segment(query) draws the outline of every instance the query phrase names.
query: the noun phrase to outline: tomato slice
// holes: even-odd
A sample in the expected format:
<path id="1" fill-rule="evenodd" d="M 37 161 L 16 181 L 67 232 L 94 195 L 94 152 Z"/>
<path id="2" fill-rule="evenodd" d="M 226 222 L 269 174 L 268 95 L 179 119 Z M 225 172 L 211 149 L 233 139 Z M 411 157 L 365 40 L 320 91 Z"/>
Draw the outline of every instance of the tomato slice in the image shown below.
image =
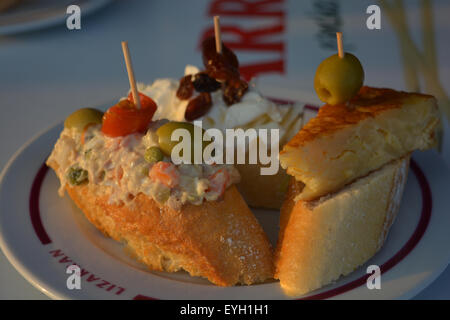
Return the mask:
<path id="1" fill-rule="evenodd" d="M 140 93 L 141 109 L 137 109 L 137 108 L 130 97 L 126 100 L 122 100 L 116 105 L 112 107 L 104 114 L 103 119 L 102 131 L 106 136 L 115 137 L 123 136 L 138 132 L 143 133 L 147 130 L 148 126 L 152 119 L 157 107 L 155 102 L 149 97 Z"/>

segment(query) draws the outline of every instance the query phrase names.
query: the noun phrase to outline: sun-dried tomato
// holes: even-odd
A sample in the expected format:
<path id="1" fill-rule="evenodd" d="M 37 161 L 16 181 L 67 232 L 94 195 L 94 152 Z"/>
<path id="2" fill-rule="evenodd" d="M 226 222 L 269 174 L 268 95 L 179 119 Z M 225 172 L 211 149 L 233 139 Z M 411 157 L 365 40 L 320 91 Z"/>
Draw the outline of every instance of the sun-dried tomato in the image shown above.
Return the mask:
<path id="1" fill-rule="evenodd" d="M 221 84 L 213 78 L 211 78 L 208 74 L 204 72 L 200 72 L 195 75 L 192 82 L 194 87 L 197 92 L 213 92 L 221 88 Z"/>
<path id="2" fill-rule="evenodd" d="M 190 100 L 187 106 L 185 113 L 185 119 L 188 121 L 193 121 L 199 118 L 204 115 L 208 112 L 212 105 L 212 101 L 210 93 L 206 92 L 202 92 L 196 97 Z"/>
<path id="3" fill-rule="evenodd" d="M 222 44 L 222 53 L 217 53 L 216 48 L 215 41 L 215 37 L 209 37 L 203 41 L 202 46 L 202 56 L 204 65 L 209 76 L 218 80 L 224 80 L 235 77 L 239 77 L 239 63 L 237 58 L 235 54 L 229 48 Z"/>
<path id="4" fill-rule="evenodd" d="M 246 92 L 248 90 L 248 86 L 247 82 L 239 78 L 234 78 L 227 80 L 223 85 L 223 98 L 226 104 L 229 106 L 240 101 L 242 97 Z"/>
<path id="5" fill-rule="evenodd" d="M 187 100 L 188 99 L 192 96 L 194 89 L 194 87 L 192 81 L 192 76 L 190 75 L 186 75 L 188 76 L 185 76 L 180 79 L 179 86 L 177 90 L 176 95 L 179 99 L 183 100 Z"/>

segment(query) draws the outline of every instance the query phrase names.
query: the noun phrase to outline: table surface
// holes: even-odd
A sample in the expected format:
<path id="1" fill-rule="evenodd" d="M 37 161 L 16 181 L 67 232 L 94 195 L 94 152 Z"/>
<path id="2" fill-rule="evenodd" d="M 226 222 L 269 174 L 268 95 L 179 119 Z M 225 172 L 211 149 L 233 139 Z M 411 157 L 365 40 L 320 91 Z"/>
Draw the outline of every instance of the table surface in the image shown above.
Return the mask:
<path id="1" fill-rule="evenodd" d="M 345 38 L 344 44 L 348 50 L 356 53 L 364 66 L 366 74 L 365 83 L 376 86 L 392 87 L 398 89 L 418 89 L 422 87 L 434 94 L 441 94 L 444 107 L 447 101 L 440 90 L 450 91 L 450 45 L 447 38 L 450 28 L 450 3 L 446 1 L 429 1 L 435 29 L 424 23 L 418 23 L 426 10 L 418 1 L 409 1 L 403 10 L 411 23 L 409 37 L 420 48 L 422 35 L 424 48 L 431 48 L 435 50 L 422 50 L 424 56 L 434 56 L 431 61 L 438 65 L 437 84 L 429 85 L 426 70 L 411 67 L 404 55 L 402 38 L 390 24 L 388 14 L 382 6 L 382 30 L 368 30 L 366 25 L 368 1 L 346 1 L 336 6 L 336 1 L 276 1 L 272 6 L 247 8 L 240 6 L 229 8 L 223 5 L 224 1 L 169 1 L 119 0 L 112 3 L 90 16 L 82 17 L 80 30 L 68 30 L 64 23 L 47 29 L 0 37 L 0 112 L 0 169 L 4 166 L 13 153 L 34 135 L 53 124 L 60 121 L 77 108 L 104 104 L 125 95 L 129 88 L 120 45 L 121 41 L 128 40 L 137 79 L 147 83 L 162 77 L 180 77 L 186 64 L 202 65 L 198 45 L 203 35 L 212 29 L 212 15 L 220 13 L 224 40 L 234 46 L 247 75 L 256 73 L 258 83 L 267 95 L 288 95 L 301 101 L 317 103 L 312 82 L 316 65 L 335 50 L 333 40 L 326 31 L 329 21 L 340 24 Z M 0 299 L 48 299 L 45 295 L 33 287 L 13 268 L 4 255 L 0 252 Z M 450 267 L 419 295 L 415 299 L 450 299 Z M 446 130 L 442 141 L 442 156 L 450 164 L 450 136 Z M 251 34 L 250 30 L 261 30 L 260 38 Z M 427 42 L 433 34 L 434 43 Z M 448 129 L 447 121 L 443 126 Z"/>

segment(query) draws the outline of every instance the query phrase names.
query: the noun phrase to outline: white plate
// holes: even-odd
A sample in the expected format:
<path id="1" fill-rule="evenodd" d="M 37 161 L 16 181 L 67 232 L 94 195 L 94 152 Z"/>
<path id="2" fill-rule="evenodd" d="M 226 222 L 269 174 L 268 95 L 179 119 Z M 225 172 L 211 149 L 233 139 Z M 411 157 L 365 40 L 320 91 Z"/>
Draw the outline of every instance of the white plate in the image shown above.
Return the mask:
<path id="1" fill-rule="evenodd" d="M 8 35 L 23 32 L 31 31 L 44 28 L 55 25 L 65 23 L 68 16 L 66 13 L 67 7 L 72 4 L 76 4 L 80 6 L 82 17 L 83 17 L 101 8 L 113 0 L 80 0 L 75 2 L 71 0 L 40 0 L 38 1 L 22 0 L 18 5 L 4 12 L 0 12 L 0 35 Z"/>
<path id="2" fill-rule="evenodd" d="M 90 224 L 67 196 L 61 198 L 56 194 L 59 183 L 54 173 L 43 164 L 59 135 L 63 125 L 58 125 L 40 134 L 20 149 L 5 168 L 0 177 L 0 246 L 9 260 L 22 275 L 37 288 L 52 298 L 67 299 L 137 299 L 142 298 L 165 299 L 287 299 L 278 283 L 274 282 L 250 286 L 218 287 L 200 278 L 194 278 L 183 272 L 173 274 L 150 271 L 127 256 L 121 245 L 105 237 Z M 433 151 L 414 154 L 401 208 L 384 247 L 371 260 L 351 274 L 328 286 L 300 298 L 377 299 L 410 298 L 430 284 L 446 267 L 450 257 L 450 234 L 447 229 L 450 224 L 448 192 L 449 171 L 439 156 Z M 278 230 L 278 211 L 254 210 L 272 242 L 276 241 Z M 366 285 L 366 267 L 373 264 L 379 265 L 382 271 L 381 290 L 369 290 Z M 75 263 L 82 267 L 81 290 L 69 290 L 66 285 L 67 278 L 66 267 Z"/>

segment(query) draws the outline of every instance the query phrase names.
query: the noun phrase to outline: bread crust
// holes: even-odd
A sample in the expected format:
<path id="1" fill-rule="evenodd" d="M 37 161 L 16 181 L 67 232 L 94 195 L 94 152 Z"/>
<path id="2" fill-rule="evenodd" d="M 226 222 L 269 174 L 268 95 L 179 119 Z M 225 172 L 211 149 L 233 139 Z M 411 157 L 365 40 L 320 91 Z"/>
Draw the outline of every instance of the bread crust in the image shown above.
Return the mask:
<path id="1" fill-rule="evenodd" d="M 295 200 L 296 196 L 302 191 L 303 185 L 292 178 L 289 188 L 287 198 L 281 210 L 280 227 L 279 237 L 275 254 L 275 278 L 280 280 L 281 286 L 287 294 L 297 296 L 315 290 L 336 280 L 343 275 L 347 275 L 369 259 L 381 248 L 398 211 L 403 190 L 406 181 L 409 164 L 409 155 L 392 162 L 347 186 L 343 189 L 314 201 Z"/>
<path id="2" fill-rule="evenodd" d="M 358 95 L 346 105 L 324 105 L 319 111 L 318 115 L 307 123 L 290 142 L 285 145 L 280 153 L 280 163 L 287 173 L 306 185 L 298 199 L 310 201 L 339 190 L 344 186 L 394 160 L 405 156 L 415 150 L 423 150 L 431 148 L 436 142 L 436 130 L 439 125 L 439 115 L 435 97 L 427 95 L 401 92 L 389 89 L 383 89 L 363 87 Z"/>
<path id="3" fill-rule="evenodd" d="M 186 204 L 178 212 L 166 206 L 161 206 L 152 199 L 142 194 L 138 194 L 129 205 L 108 203 L 108 191 L 104 187 L 88 183 L 80 186 L 65 186 L 69 195 L 91 223 L 106 235 L 118 241 L 123 241 L 139 260 L 153 270 L 173 272 L 183 269 L 192 275 L 204 277 L 218 286 L 229 286 L 237 284 L 250 284 L 260 282 L 273 277 L 273 265 L 272 248 L 260 225 L 243 200 L 235 186 L 231 186 L 226 192 L 222 200 L 205 202 L 200 206 Z"/>
<path id="4" fill-rule="evenodd" d="M 286 145 L 288 147 L 296 148 L 321 137 L 327 136 L 346 127 L 350 127 L 366 119 L 375 117 L 387 111 L 400 108 L 410 101 L 426 100 L 429 99 L 435 100 L 434 96 L 417 93 L 409 93 L 386 88 L 378 88 L 363 86 L 355 97 L 348 104 L 331 105 L 325 104 L 319 110 L 317 117 L 311 119 Z M 281 153 L 286 152 L 282 150 Z"/>

